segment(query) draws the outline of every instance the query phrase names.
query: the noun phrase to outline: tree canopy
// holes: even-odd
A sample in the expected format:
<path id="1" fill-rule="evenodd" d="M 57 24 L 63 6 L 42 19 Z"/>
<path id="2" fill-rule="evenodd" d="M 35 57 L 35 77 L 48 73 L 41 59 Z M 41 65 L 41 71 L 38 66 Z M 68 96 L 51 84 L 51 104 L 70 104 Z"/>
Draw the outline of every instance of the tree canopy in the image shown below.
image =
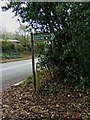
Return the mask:
<path id="1" fill-rule="evenodd" d="M 20 16 L 20 21 L 28 23 L 27 27 L 30 29 L 35 28 L 36 32 L 40 31 L 41 32 L 49 32 L 54 33 L 55 37 L 55 39 L 50 43 L 52 44 L 47 44 L 45 45 L 49 48 L 47 52 L 44 52 L 44 56 L 45 62 L 43 65 L 47 64 L 48 68 L 52 71 L 54 71 L 54 76 L 58 78 L 60 81 L 69 82 L 74 85 L 79 85 L 83 86 L 87 84 L 90 84 L 90 73 L 89 75 L 90 67 L 90 59 L 89 55 L 90 43 L 89 37 L 90 39 L 90 2 L 86 2 L 82 3 L 80 2 L 75 3 L 53 2 L 54 3 L 46 2 L 11 2 L 2 8 L 5 10 L 12 8 L 12 10 L 15 14 L 16 16 Z"/>

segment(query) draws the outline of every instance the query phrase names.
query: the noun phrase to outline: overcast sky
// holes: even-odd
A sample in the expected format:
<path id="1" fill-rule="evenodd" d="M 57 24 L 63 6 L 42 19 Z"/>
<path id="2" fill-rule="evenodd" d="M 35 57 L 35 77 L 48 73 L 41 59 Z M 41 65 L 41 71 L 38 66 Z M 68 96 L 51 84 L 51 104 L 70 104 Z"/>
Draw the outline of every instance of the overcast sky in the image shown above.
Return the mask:
<path id="1" fill-rule="evenodd" d="M 19 22 L 18 22 L 16 17 L 14 17 L 14 12 L 13 14 L 11 10 L 5 11 L 7 12 L 2 12 L 1 7 L 4 3 L 1 1 L 0 2 L 0 31 L 5 30 L 8 32 L 12 32 L 12 33 L 16 31 L 19 27 Z"/>

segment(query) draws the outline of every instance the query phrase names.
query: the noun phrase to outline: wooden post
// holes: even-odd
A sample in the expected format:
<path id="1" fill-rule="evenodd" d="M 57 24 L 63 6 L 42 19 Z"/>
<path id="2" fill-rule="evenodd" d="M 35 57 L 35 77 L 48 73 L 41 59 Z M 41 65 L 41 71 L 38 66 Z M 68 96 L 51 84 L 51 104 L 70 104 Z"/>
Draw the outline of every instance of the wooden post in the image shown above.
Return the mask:
<path id="1" fill-rule="evenodd" d="M 40 68 L 39 63 L 36 63 L 36 91 L 39 92 L 40 88 Z"/>
<path id="2" fill-rule="evenodd" d="M 36 82 L 35 69 L 34 56 L 34 44 L 33 37 L 33 33 L 31 33 L 31 46 L 32 58 L 32 67 L 33 75 L 34 85 L 34 89 L 36 92 Z"/>

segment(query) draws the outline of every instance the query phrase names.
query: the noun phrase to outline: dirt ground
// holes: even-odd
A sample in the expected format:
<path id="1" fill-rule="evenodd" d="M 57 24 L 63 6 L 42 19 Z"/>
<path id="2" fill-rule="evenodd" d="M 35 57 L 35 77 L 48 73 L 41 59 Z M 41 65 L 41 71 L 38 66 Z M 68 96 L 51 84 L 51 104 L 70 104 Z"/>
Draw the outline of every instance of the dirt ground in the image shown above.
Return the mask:
<path id="1" fill-rule="evenodd" d="M 38 94 L 34 92 L 33 85 L 31 84 L 28 86 L 26 86 L 23 82 L 22 84 L 15 86 L 13 86 L 8 89 L 2 93 L 2 120 L 90 120 L 90 94 L 89 92 L 85 93 L 78 91 L 73 90 L 72 92 L 68 91 L 67 90 L 64 86 L 58 84 L 58 86 L 54 83 L 47 87 L 51 88 L 50 87 L 54 88 L 47 91 L 43 90 L 41 90 Z"/>

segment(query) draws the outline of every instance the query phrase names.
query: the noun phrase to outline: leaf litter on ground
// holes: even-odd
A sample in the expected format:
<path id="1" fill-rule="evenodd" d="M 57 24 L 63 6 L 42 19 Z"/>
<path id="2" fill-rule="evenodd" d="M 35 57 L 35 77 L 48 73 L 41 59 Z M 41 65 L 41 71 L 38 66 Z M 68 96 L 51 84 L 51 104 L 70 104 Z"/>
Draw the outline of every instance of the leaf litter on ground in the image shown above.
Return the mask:
<path id="1" fill-rule="evenodd" d="M 55 84 L 57 83 L 53 83 L 50 82 L 50 84 L 46 86 L 46 90 L 44 85 L 44 87 L 39 93 L 35 93 L 33 88 L 33 84 L 32 83 L 28 86 L 25 85 L 25 83 L 21 83 L 20 85 L 16 86 L 12 86 L 2 93 L 2 120 L 40 120 L 52 120 L 50 119 L 59 120 L 66 120 L 70 119 L 81 120 L 89 120 L 90 118 L 90 94 L 85 93 L 78 91 L 72 90 L 74 91 L 67 91 L 67 90 L 63 85 Z"/>

